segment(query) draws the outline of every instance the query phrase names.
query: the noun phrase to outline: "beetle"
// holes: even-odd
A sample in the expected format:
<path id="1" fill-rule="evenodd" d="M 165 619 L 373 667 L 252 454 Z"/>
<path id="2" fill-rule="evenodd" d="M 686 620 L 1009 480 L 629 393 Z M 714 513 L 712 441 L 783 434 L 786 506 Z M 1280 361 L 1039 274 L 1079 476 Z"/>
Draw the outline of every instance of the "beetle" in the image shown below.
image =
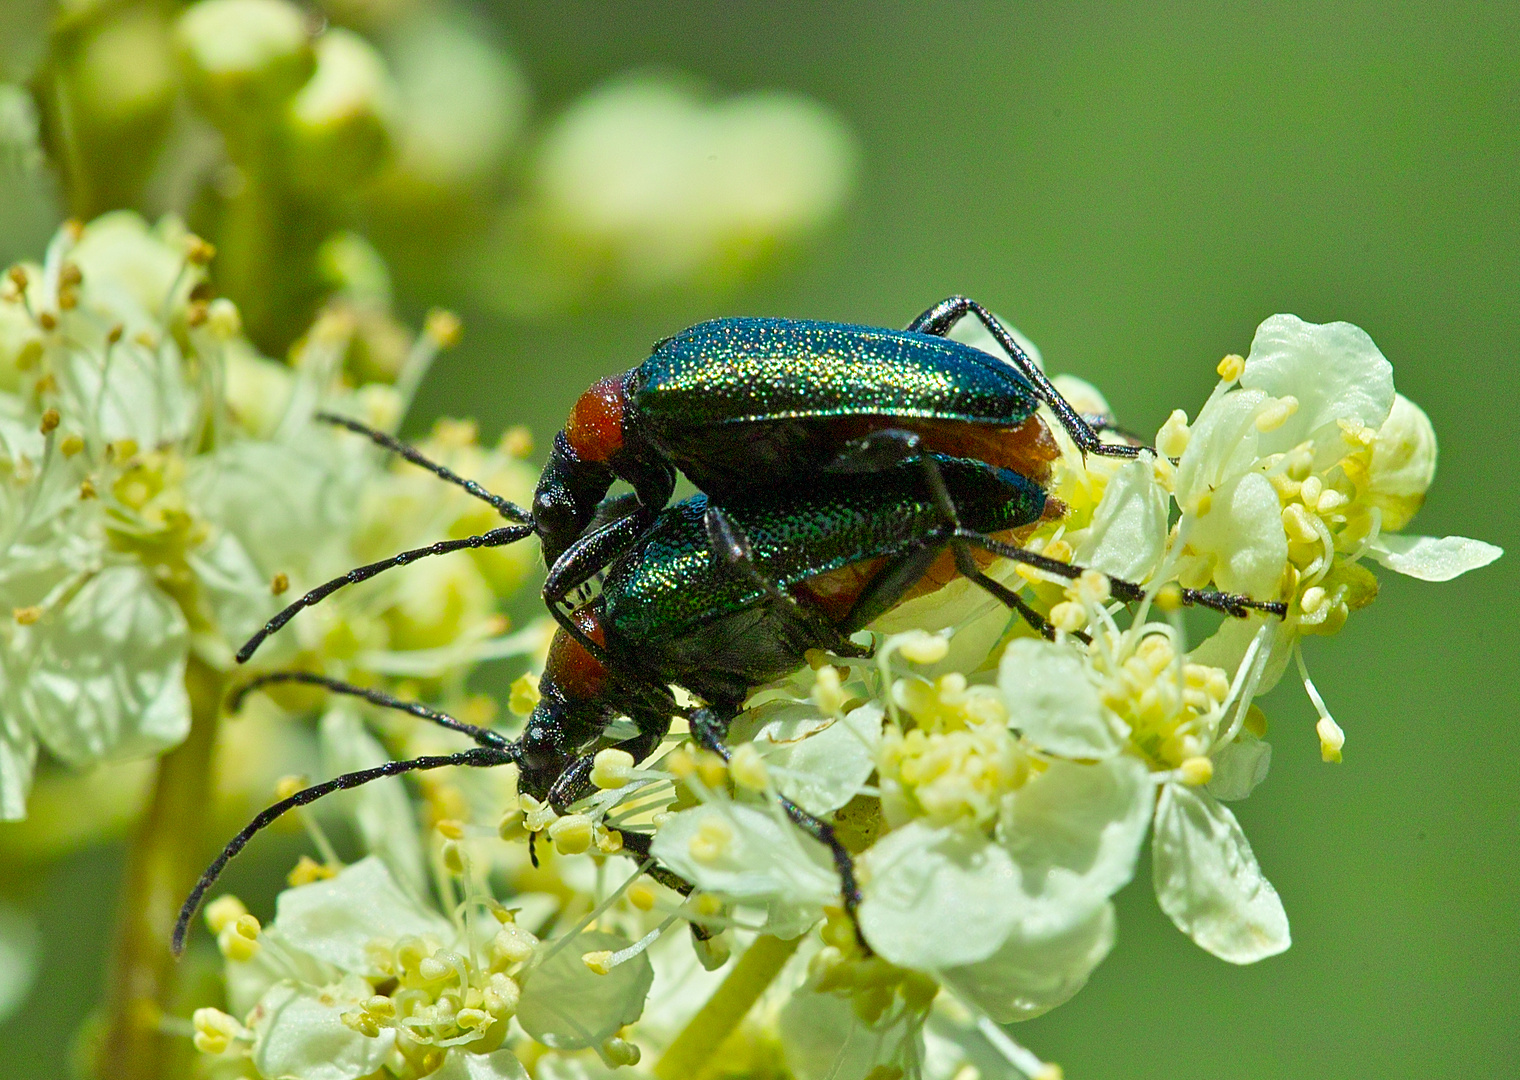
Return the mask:
<path id="1" fill-rule="evenodd" d="M 761 488 L 805 488 L 872 434 L 890 430 L 913 436 L 923 451 L 971 458 L 1043 479 L 1059 451 L 1035 409 L 1045 403 L 1082 452 L 1133 458 L 1141 447 L 1106 443 L 1060 394 L 1000 321 L 976 301 L 956 295 L 934 305 L 901 330 L 828 322 L 771 318 L 726 318 L 700 323 L 657 343 L 646 360 L 628 371 L 602 379 L 580 396 L 555 440 L 534 496 L 531 516 L 550 572 L 544 596 L 553 607 L 630 546 L 672 495 L 676 468 L 720 505 Z M 629 483 L 638 498 L 633 512 L 604 526 L 595 539 L 584 535 L 603 497 L 617 479 Z M 967 315 L 978 318 L 1008 355 L 1007 362 L 946 336 Z"/>
<path id="2" fill-rule="evenodd" d="M 753 688 L 799 668 L 812 648 L 852 657 L 870 653 L 849 637 L 918 589 L 964 574 L 1048 634 L 1052 628 L 1014 592 L 984 573 L 975 550 L 1019 560 L 1068 579 L 1082 570 L 1019 548 L 1018 531 L 1061 509 L 1040 483 L 1018 472 L 964 459 L 910 452 L 888 467 L 871 462 L 863 475 L 828 475 L 807 493 L 777 493 L 720 507 L 701 494 L 660 512 L 635 548 L 609 566 L 599 596 L 572 613 L 578 632 L 557 631 L 540 683 L 540 699 L 518 741 L 392 696 L 306 672 L 273 672 L 254 679 L 237 694 L 279 681 L 303 682 L 358 696 L 465 734 L 478 745 L 458 753 L 393 762 L 314 785 L 264 810 L 228 844 L 184 904 L 176 930 L 177 949 L 205 890 L 250 838 L 284 812 L 330 793 L 391 775 L 455 765 L 482 767 L 513 763 L 520 767 L 520 789 L 563 810 L 587 792 L 594 753 L 614 719 L 627 715 L 636 733 L 615 745 L 643 761 L 667 735 L 674 715 L 685 715 L 698 743 L 726 757 L 724 735 Z M 832 849 L 848 907 L 856 903 L 852 862 L 830 826 L 783 799 L 787 815 Z M 671 693 L 671 685 L 683 686 L 704 702 L 696 709 L 682 708 Z M 1121 600 L 1140 599 L 1142 587 L 1114 579 L 1113 594 Z M 630 851 L 647 855 L 647 838 L 628 835 Z M 888 448 L 912 450 L 894 439 Z"/>

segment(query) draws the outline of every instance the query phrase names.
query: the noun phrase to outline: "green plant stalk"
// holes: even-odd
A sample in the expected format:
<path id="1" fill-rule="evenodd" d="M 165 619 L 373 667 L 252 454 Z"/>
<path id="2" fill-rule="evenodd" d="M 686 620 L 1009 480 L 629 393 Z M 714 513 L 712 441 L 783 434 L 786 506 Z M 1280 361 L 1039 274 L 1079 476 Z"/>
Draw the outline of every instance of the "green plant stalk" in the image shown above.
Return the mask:
<path id="1" fill-rule="evenodd" d="M 764 991 L 771 984 L 801 943 L 802 937 L 786 940 L 764 935 L 758 937 L 709 999 L 670 1045 L 655 1066 L 654 1073 L 658 1080 L 689 1080 L 704 1073 L 721 1045 L 729 1037 Z"/>
<path id="2" fill-rule="evenodd" d="M 104 1080 L 161 1080 L 177 1074 L 172 1064 L 189 1044 L 163 1033 L 161 1021 L 172 998 L 178 973 L 176 958 L 170 953 L 170 938 L 179 907 L 203 868 L 206 814 L 211 792 L 211 767 L 225 682 L 225 676 L 192 655 L 187 664 L 186 683 L 191 705 L 191 724 L 187 740 L 160 760 L 151 803 L 129 847 L 125 878 L 120 898 L 117 937 L 108 987 L 103 1037 L 98 1046 L 95 1073 Z"/>

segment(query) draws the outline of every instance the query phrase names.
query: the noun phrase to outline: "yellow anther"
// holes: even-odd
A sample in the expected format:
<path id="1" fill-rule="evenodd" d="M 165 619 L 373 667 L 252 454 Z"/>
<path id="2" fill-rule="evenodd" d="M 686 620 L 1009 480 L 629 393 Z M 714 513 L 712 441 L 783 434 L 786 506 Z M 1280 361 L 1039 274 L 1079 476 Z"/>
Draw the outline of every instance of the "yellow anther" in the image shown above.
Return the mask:
<path id="1" fill-rule="evenodd" d="M 1244 372 L 1245 364 L 1244 358 L 1236 354 L 1228 354 L 1217 365 L 1216 370 L 1220 378 L 1228 382 L 1232 382 L 1238 380 Z"/>
<path id="2" fill-rule="evenodd" d="M 696 773 L 697 769 L 696 759 L 687 747 L 682 746 L 666 755 L 662 760 L 664 766 L 676 780 L 681 781 L 688 779 Z"/>
<path id="3" fill-rule="evenodd" d="M 710 814 L 703 821 L 689 842 L 688 846 L 691 857 L 698 862 L 706 864 L 715 863 L 726 854 L 733 839 L 733 831 L 726 821 L 714 814 Z"/>
<path id="4" fill-rule="evenodd" d="M 24 291 L 29 283 L 29 275 L 24 267 L 18 264 L 10 266 L 7 272 L 7 280 L 17 291 Z"/>
<path id="5" fill-rule="evenodd" d="M 1081 604 L 1071 601 L 1064 601 L 1053 606 L 1049 617 L 1053 626 L 1067 633 L 1074 633 L 1081 630 L 1087 624 L 1087 612 Z"/>
<path id="6" fill-rule="evenodd" d="M 811 699 L 821 712 L 830 715 L 837 715 L 841 713 L 846 702 L 839 670 L 831 665 L 826 665 L 817 669 L 814 683 L 810 695 Z"/>
<path id="7" fill-rule="evenodd" d="M 630 904 L 638 910 L 647 912 L 653 909 L 657 899 L 657 895 L 654 889 L 644 881 L 639 881 L 630 887 L 625 894 Z"/>
<path id="8" fill-rule="evenodd" d="M 466 861 L 460 844 L 454 840 L 446 840 L 441 847 L 441 859 L 447 872 L 455 876 L 463 876 L 466 871 Z"/>
<path id="9" fill-rule="evenodd" d="M 711 751 L 703 750 L 697 755 L 698 775 L 703 784 L 710 789 L 716 789 L 722 787 L 726 782 L 728 774 L 727 765 L 721 756 Z"/>
<path id="10" fill-rule="evenodd" d="M 1051 559 L 1062 562 L 1070 562 L 1074 553 L 1073 548 L 1065 539 L 1057 538 L 1046 544 L 1040 553 Z"/>
<path id="11" fill-rule="evenodd" d="M 602 950 L 585 952 L 582 956 L 582 960 L 586 967 L 594 973 L 600 975 L 610 974 L 613 969 L 613 955 L 611 951 Z"/>
<path id="12" fill-rule="evenodd" d="M 605 829 L 599 824 L 594 828 L 595 846 L 600 853 L 606 855 L 619 854 L 623 849 L 624 845 L 623 834 L 617 829 Z"/>
<path id="13" fill-rule="evenodd" d="M 425 332 L 439 348 L 451 348 L 457 345 L 462 335 L 462 325 L 458 317 L 453 313 L 444 309 L 435 308 L 428 312 L 425 322 Z"/>
<path id="14" fill-rule="evenodd" d="M 454 968 L 448 963 L 436 956 L 425 956 L 419 960 L 416 966 L 417 973 L 423 980 L 431 982 L 441 980 L 454 973 Z"/>
<path id="15" fill-rule="evenodd" d="M 634 756 L 626 751 L 615 748 L 606 748 L 596 754 L 590 777 L 592 783 L 600 789 L 607 790 L 621 788 L 627 784 L 635 764 Z"/>
<path id="16" fill-rule="evenodd" d="M 380 995 L 375 995 L 368 998 L 363 1005 L 364 1011 L 374 1016 L 381 1017 L 390 1017 L 395 1015 L 396 1010 L 394 1000 L 388 996 Z"/>
<path id="17" fill-rule="evenodd" d="M 523 794 L 519 796 L 524 812 L 524 824 L 529 832 L 539 832 L 549 827 L 559 816 L 547 801 L 541 803 L 531 795 Z"/>
<path id="18" fill-rule="evenodd" d="M 219 950 L 226 959 L 236 962 L 247 962 L 257 955 L 261 947 L 257 939 L 240 934 L 236 921 L 222 929 L 216 938 Z"/>
<path id="19" fill-rule="evenodd" d="M 340 1020 L 345 1026 L 369 1038 L 378 1037 L 380 1029 L 377 1020 L 372 1016 L 358 1009 L 354 1009 L 341 1013 Z"/>
<path id="20" fill-rule="evenodd" d="M 17 624 L 25 626 L 32 625 L 39 621 L 43 613 L 43 608 L 39 605 L 31 605 L 29 606 L 13 608 L 12 613 L 13 619 Z"/>
<path id="21" fill-rule="evenodd" d="M 897 651 L 904 659 L 917 664 L 932 664 L 943 660 L 949 653 L 949 641 L 945 636 L 918 630 L 903 633 L 897 640 Z"/>
<path id="22" fill-rule="evenodd" d="M 295 866 L 286 876 L 287 885 L 292 888 L 335 877 L 337 872 L 335 868 L 316 861 L 309 856 L 302 855 Z"/>
<path id="23" fill-rule="evenodd" d="M 1266 433 L 1280 428 L 1298 409 L 1299 401 L 1290 395 L 1273 400 L 1256 415 L 1254 425 L 1259 432 Z"/>
<path id="24" fill-rule="evenodd" d="M 58 427 L 61 421 L 61 416 L 59 412 L 56 408 L 48 408 L 42 415 L 39 426 L 40 432 L 45 435 L 50 433 Z"/>
<path id="25" fill-rule="evenodd" d="M 502 972 L 494 972 L 490 976 L 482 996 L 482 1005 L 486 1010 L 499 1019 L 504 1019 L 515 1012 L 520 998 L 520 988 L 516 981 Z"/>
<path id="26" fill-rule="evenodd" d="M 59 451 L 67 458 L 71 458 L 82 452 L 85 446 L 84 440 L 78 434 L 70 434 L 62 439 L 59 444 Z"/>
<path id="27" fill-rule="evenodd" d="M 505 430 L 498 445 L 501 452 L 514 459 L 525 460 L 533 454 L 534 442 L 530 429 L 523 425 L 515 425 Z"/>
<path id="28" fill-rule="evenodd" d="M 495 1018 L 490 1013 L 483 1009 L 467 1007 L 458 1011 L 454 1018 L 454 1022 L 461 1028 L 467 1030 L 474 1030 L 486 1027 L 495 1022 Z"/>
<path id="29" fill-rule="evenodd" d="M 1070 587 L 1075 596 L 1093 604 L 1100 604 L 1107 601 L 1111 594 L 1111 584 L 1108 576 L 1094 569 L 1086 569 Z"/>
<path id="30" fill-rule="evenodd" d="M 1323 482 L 1320 477 L 1312 475 L 1303 480 L 1299 489 L 1299 496 L 1306 507 L 1315 508 L 1324 488 Z"/>
<path id="31" fill-rule="evenodd" d="M 911 1011 L 920 1012 L 925 1011 L 932 1005 L 940 990 L 939 982 L 930 977 L 918 972 L 909 971 L 904 973 L 899 988 L 905 1003 Z"/>
<path id="32" fill-rule="evenodd" d="M 1350 503 L 1350 498 L 1338 490 L 1332 489 L 1327 489 L 1319 496 L 1314 505 L 1314 509 L 1323 516 Z"/>
<path id="33" fill-rule="evenodd" d="M 1169 458 L 1179 458 L 1185 450 L 1190 439 L 1191 434 L 1186 413 L 1181 408 L 1172 412 L 1157 433 L 1155 445 L 1159 453 Z"/>
<path id="34" fill-rule="evenodd" d="M 696 915 L 701 918 L 712 919 L 723 915 L 726 907 L 724 901 L 719 897 L 710 893 L 701 893 L 693 900 L 693 907 Z"/>
<path id="35" fill-rule="evenodd" d="M 754 791 L 765 791 L 768 785 L 768 771 L 764 760 L 753 744 L 745 743 L 734 751 L 729 764 L 729 771 L 738 786 Z"/>
<path id="36" fill-rule="evenodd" d="M 493 963 L 504 966 L 525 962 L 532 956 L 538 943 L 538 938 L 530 932 L 512 923 L 502 927 L 493 938 L 490 947 Z"/>
<path id="37" fill-rule="evenodd" d="M 1249 708 L 1243 724 L 1244 729 L 1259 738 L 1265 737 L 1268 729 L 1268 722 L 1267 718 L 1260 708 L 1253 704 Z"/>
<path id="38" fill-rule="evenodd" d="M 239 898 L 229 893 L 218 897 L 207 905 L 204 914 L 205 922 L 213 933 L 220 933 L 223 929 L 232 924 L 241 916 L 247 914 L 247 908 Z"/>
<path id="39" fill-rule="evenodd" d="M 1040 1070 L 1031 1077 L 1031 1080 L 1064 1080 L 1064 1072 L 1060 1066 L 1054 1063 L 1046 1063 Z"/>
<path id="40" fill-rule="evenodd" d="M 202 1052 L 212 1054 L 225 1053 L 230 1047 L 231 1042 L 246 1035 L 246 1029 L 233 1017 L 215 1008 L 200 1008 L 193 1011 L 194 1046 Z"/>
<path id="41" fill-rule="evenodd" d="M 516 679 L 511 686 L 509 698 L 509 709 L 514 715 L 525 717 L 530 715 L 540 700 L 539 681 L 529 674 L 524 674 Z"/>
<path id="42" fill-rule="evenodd" d="M 1281 515 L 1282 522 L 1290 542 L 1309 544 L 1319 539 L 1319 533 L 1314 527 L 1306 510 L 1301 503 L 1292 503 L 1283 509 Z"/>
<path id="43" fill-rule="evenodd" d="M 554 821 L 548 828 L 548 834 L 557 851 L 564 855 L 581 854 L 589 849 L 593 839 L 593 830 L 591 818 L 583 814 L 569 814 Z"/>
<path id="44" fill-rule="evenodd" d="M 1154 599 L 1155 606 L 1163 612 L 1171 612 L 1179 610 L 1182 606 L 1183 594 L 1181 586 L 1174 582 L 1169 582 L 1161 587 L 1157 592 Z"/>
<path id="45" fill-rule="evenodd" d="M 1322 760 L 1329 763 L 1340 763 L 1342 759 L 1342 751 L 1345 741 L 1345 733 L 1331 717 L 1325 716 L 1318 721 L 1316 728 L 1320 741 Z"/>
<path id="46" fill-rule="evenodd" d="M 187 234 L 184 240 L 184 249 L 186 259 L 193 264 L 203 266 L 208 264 L 214 258 L 216 250 L 213 245 L 197 235 Z"/>
<path id="47" fill-rule="evenodd" d="M 444 819 L 438 821 L 435 825 L 436 830 L 446 839 L 455 841 L 463 839 L 465 834 L 464 823 L 456 819 Z"/>
<path id="48" fill-rule="evenodd" d="M 260 921 L 250 913 L 244 912 L 235 919 L 231 925 L 237 934 L 250 940 L 257 940 L 261 929 Z"/>
<path id="49" fill-rule="evenodd" d="M 288 775 L 276 781 L 275 790 L 275 796 L 278 801 L 290 798 L 307 786 L 307 778 L 299 775 Z"/>
<path id="50" fill-rule="evenodd" d="M 635 1044 L 615 1036 L 604 1041 L 601 1048 L 605 1060 L 611 1063 L 614 1068 L 637 1065 L 641 1058 L 640 1048 Z"/>
<path id="51" fill-rule="evenodd" d="M 1193 786 L 1201 786 L 1208 783 L 1212 779 L 1214 770 L 1212 762 L 1207 756 L 1194 756 L 1183 761 L 1179 767 L 1180 777 L 1184 783 Z"/>
<path id="52" fill-rule="evenodd" d="M 274 575 L 271 581 L 271 594 L 277 596 L 281 595 L 290 589 L 290 581 L 288 575 L 280 571 Z"/>
<path id="53" fill-rule="evenodd" d="M 56 329 L 58 324 L 57 316 L 52 312 L 44 310 L 39 313 L 37 317 L 38 325 L 45 331 L 50 332 Z"/>
<path id="54" fill-rule="evenodd" d="M 97 490 L 92 480 L 87 478 L 81 482 L 79 490 L 79 496 L 81 500 L 87 500 L 97 497 Z"/>
<path id="55" fill-rule="evenodd" d="M 1327 594 L 1324 588 L 1319 586 L 1312 586 L 1305 590 L 1300 600 L 1301 611 L 1306 615 L 1314 615 L 1325 603 Z"/>

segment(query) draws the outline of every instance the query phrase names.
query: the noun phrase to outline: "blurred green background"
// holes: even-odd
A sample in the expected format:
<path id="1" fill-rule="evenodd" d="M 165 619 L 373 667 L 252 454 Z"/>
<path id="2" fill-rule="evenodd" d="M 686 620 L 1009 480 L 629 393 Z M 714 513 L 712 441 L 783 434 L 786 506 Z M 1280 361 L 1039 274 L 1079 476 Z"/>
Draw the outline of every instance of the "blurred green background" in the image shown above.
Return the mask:
<path id="1" fill-rule="evenodd" d="M 758 282 L 727 291 L 673 289 L 637 303 L 613 300 L 543 319 L 505 318 L 397 267 L 404 313 L 442 302 L 462 311 L 466 340 L 434 368 L 409 426 L 420 432 L 440 413 L 475 415 L 487 435 L 523 422 L 545 446 L 571 401 L 595 378 L 638 362 L 654 339 L 701 317 L 751 312 L 899 325 L 949 293 L 969 293 L 1005 315 L 1040 346 L 1050 369 L 1080 374 L 1104 389 L 1127 427 L 1152 432 L 1175 405 L 1197 411 L 1222 353 L 1246 351 L 1256 322 L 1275 311 L 1362 325 L 1394 364 L 1399 388 L 1427 409 L 1443 442 L 1439 476 L 1415 531 L 1475 535 L 1512 551 L 1500 564 L 1441 587 L 1385 576 L 1383 597 L 1338 637 L 1307 642 L 1316 681 L 1348 735 L 1344 765 L 1321 764 L 1310 705 L 1295 684 L 1266 701 L 1276 755 L 1272 778 L 1236 810 L 1291 916 L 1296 944 L 1286 955 L 1240 970 L 1208 957 L 1169 926 L 1144 880 L 1120 894 L 1120 944 L 1081 996 L 1015 1034 L 1072 1078 L 1479 1077 L 1514 1075 L 1520 1051 L 1520 788 L 1510 734 L 1519 710 L 1516 620 L 1520 519 L 1513 420 L 1520 382 L 1520 6 L 1511 4 L 875 5 L 871 10 L 793 3 L 615 5 L 541 1 L 477 7 L 510 44 L 535 91 L 534 113 L 550 113 L 601 80 L 632 67 L 669 67 L 700 76 L 725 92 L 778 87 L 807 92 L 837 111 L 861 141 L 858 193 L 842 223 Z M 95 849 L 56 869 L 45 910 L 46 960 L 28 1005 L 0 1029 L 0 1078 L 63 1076 L 68 1037 L 97 993 L 119 856 Z M 38 249 L 53 225 L 6 198 L 0 240 L 6 260 Z"/>

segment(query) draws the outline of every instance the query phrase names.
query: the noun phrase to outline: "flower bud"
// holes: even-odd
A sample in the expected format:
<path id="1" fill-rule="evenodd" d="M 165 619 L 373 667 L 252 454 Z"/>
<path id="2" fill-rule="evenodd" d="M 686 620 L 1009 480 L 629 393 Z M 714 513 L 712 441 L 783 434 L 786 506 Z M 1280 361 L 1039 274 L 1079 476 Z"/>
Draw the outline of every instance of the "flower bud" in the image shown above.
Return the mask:
<path id="1" fill-rule="evenodd" d="M 181 14 L 176 33 L 190 91 L 205 111 L 219 124 L 246 124 L 250 114 L 266 112 L 289 98 L 310 78 L 315 61 L 304 15 L 297 6 L 284 0 L 203 0 Z"/>
<path id="2" fill-rule="evenodd" d="M 390 151 L 391 138 L 390 125 L 395 93 L 382 58 L 362 37 L 342 29 L 331 29 L 317 41 L 317 70 L 290 102 L 286 126 L 291 156 L 292 179 L 312 191 L 343 191 L 371 177 Z"/>

